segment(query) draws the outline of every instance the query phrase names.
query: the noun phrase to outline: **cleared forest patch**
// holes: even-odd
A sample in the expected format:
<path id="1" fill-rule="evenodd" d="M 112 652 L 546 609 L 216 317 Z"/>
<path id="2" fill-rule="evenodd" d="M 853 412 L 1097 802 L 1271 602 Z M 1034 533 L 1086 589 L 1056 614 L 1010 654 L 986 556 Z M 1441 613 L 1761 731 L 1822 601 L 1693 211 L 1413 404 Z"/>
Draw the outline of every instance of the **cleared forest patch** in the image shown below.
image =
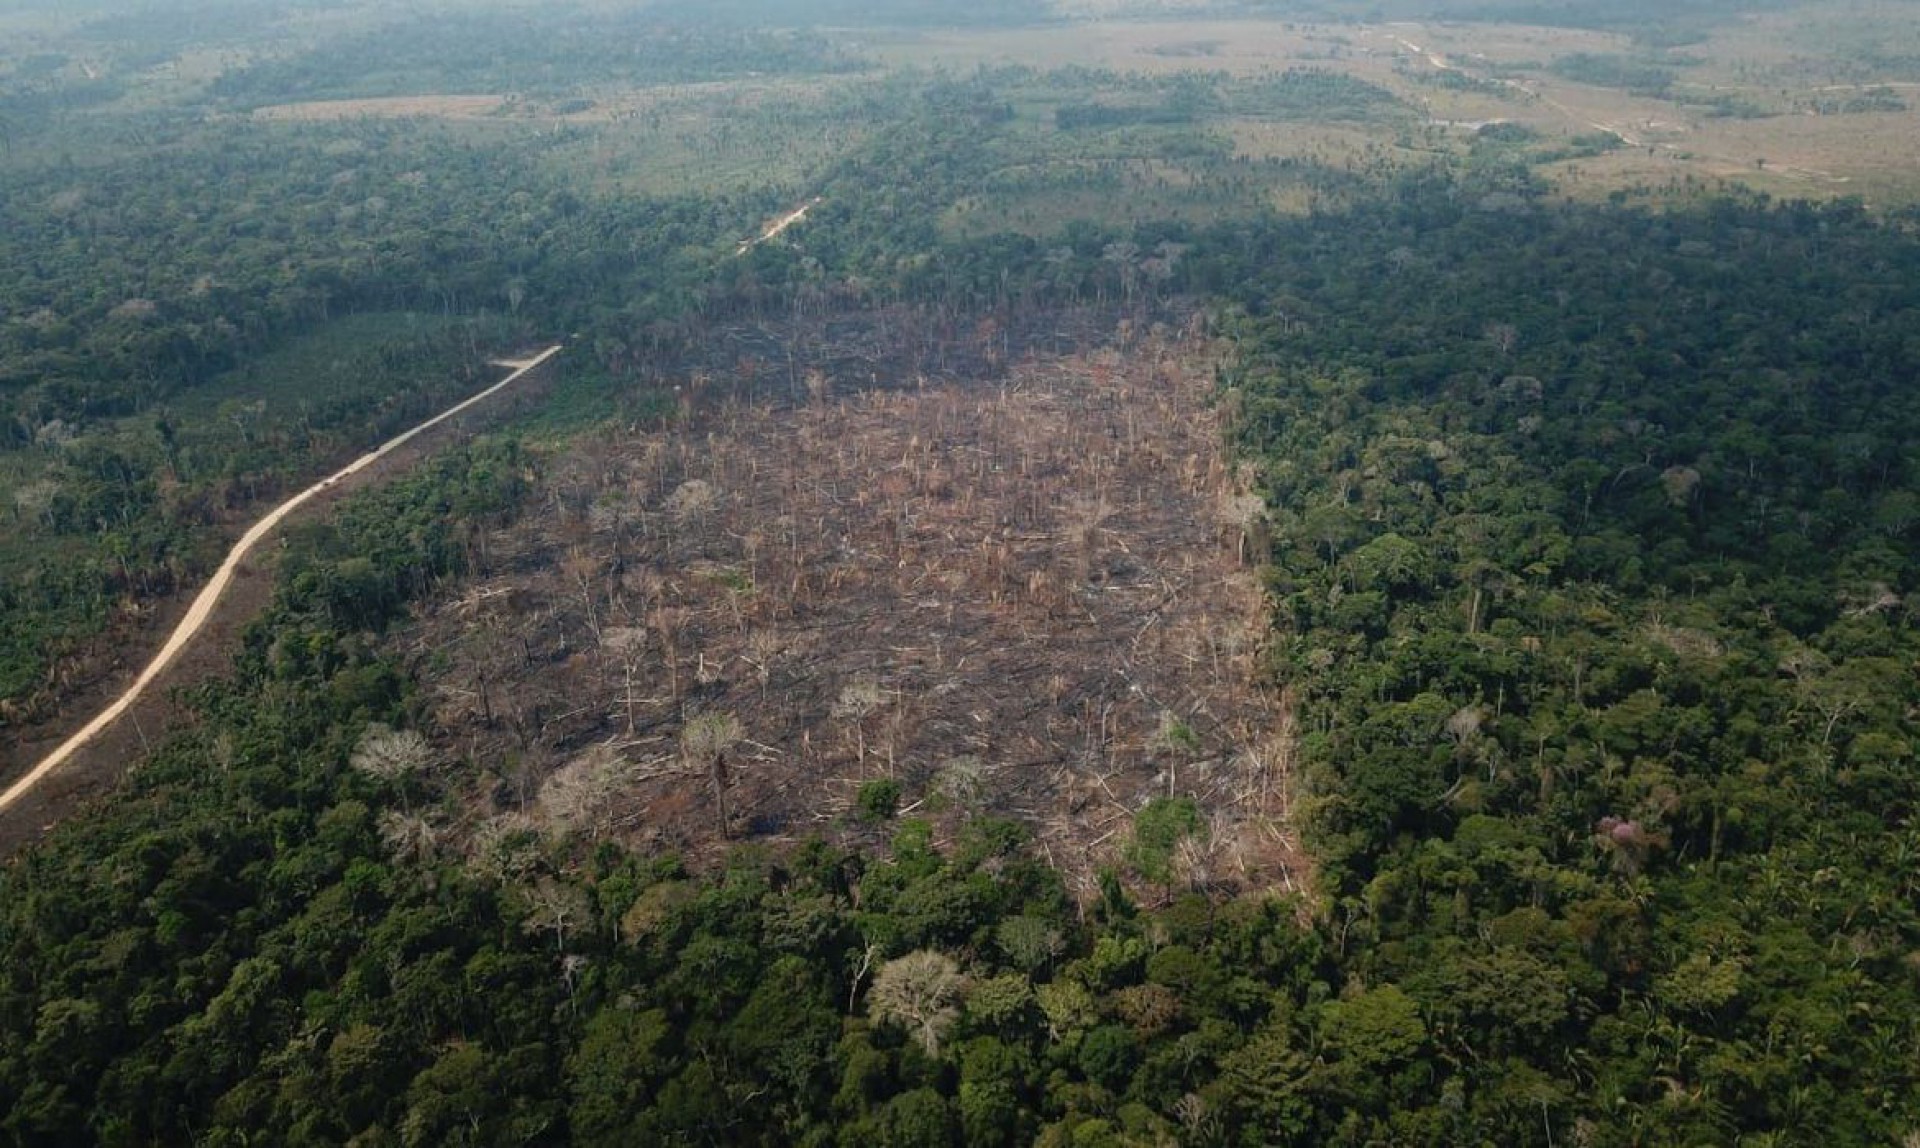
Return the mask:
<path id="1" fill-rule="evenodd" d="M 261 107 L 252 113 L 254 119 L 266 121 L 328 121 L 379 118 L 433 117 L 438 118 L 486 118 L 498 115 L 510 106 L 510 97 L 488 94 L 472 95 L 421 95 L 323 100 Z"/>
<path id="2" fill-rule="evenodd" d="M 709 857 L 736 841 L 885 836 L 888 797 L 944 834 L 982 813 L 1024 822 L 1050 860 L 1090 886 L 1097 867 L 1126 859 L 1136 816 L 1154 797 L 1194 802 L 1199 830 L 1174 845 L 1169 881 L 1289 883 L 1299 877 L 1297 845 L 1286 825 L 1288 730 L 1285 706 L 1253 683 L 1264 614 L 1259 588 L 1240 556 L 1251 500 L 1222 460 L 1205 342 L 1165 332 L 1127 347 L 1017 363 L 997 379 L 835 395 L 831 378 L 812 371 L 800 406 L 721 399 L 665 431 L 613 426 L 581 442 L 544 480 L 542 511 L 476 544 L 488 574 L 423 614 L 407 640 L 426 688 L 439 755 L 476 763 L 455 824 L 431 827 L 482 861 L 527 832 L 605 838 Z"/>

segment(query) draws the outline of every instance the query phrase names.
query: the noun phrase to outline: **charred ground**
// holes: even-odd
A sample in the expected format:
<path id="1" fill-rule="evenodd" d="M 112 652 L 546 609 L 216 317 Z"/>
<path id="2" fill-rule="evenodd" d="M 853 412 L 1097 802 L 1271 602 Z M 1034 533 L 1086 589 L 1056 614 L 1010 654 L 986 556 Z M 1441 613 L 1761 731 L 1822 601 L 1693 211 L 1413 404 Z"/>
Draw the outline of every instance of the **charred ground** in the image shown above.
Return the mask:
<path id="1" fill-rule="evenodd" d="M 855 802 L 868 782 L 944 832 L 981 813 L 1026 823 L 1050 859 L 1083 881 L 1122 853 L 1136 813 L 1154 796 L 1192 799 L 1205 826 L 1175 858 L 1182 876 L 1202 882 L 1293 881 L 1300 861 L 1286 822 L 1288 707 L 1255 687 L 1263 599 L 1239 552 L 1259 508 L 1224 460 L 1211 394 L 1211 347 L 1196 325 L 1124 324 L 1096 344 L 1081 317 L 1059 326 L 1075 349 L 1055 355 L 978 328 L 948 373 L 903 380 L 883 362 L 842 393 L 849 367 L 801 357 L 802 401 L 754 396 L 741 380 L 695 372 L 671 421 L 610 427 L 573 441 L 545 472 L 532 511 L 476 545 L 478 574 L 422 611 L 401 641 L 422 680 L 439 757 L 466 761 L 453 823 L 416 828 L 478 859 L 518 831 L 567 834 L 711 856 L 736 838 L 862 837 L 882 832 Z M 803 340 L 797 331 L 761 329 L 714 343 Z"/>

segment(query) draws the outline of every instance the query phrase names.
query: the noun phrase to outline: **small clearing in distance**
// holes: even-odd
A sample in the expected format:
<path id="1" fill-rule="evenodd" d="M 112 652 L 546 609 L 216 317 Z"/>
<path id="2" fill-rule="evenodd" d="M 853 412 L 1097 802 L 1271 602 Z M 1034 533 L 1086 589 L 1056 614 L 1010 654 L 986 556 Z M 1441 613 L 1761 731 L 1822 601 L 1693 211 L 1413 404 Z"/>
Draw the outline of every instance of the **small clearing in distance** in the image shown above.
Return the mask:
<path id="1" fill-rule="evenodd" d="M 401 118 L 419 116 L 453 119 L 492 118 L 511 105 L 510 98 L 499 95 L 419 95 L 311 101 L 261 107 L 250 113 L 256 121 L 329 121 L 368 118 Z"/>
<path id="2" fill-rule="evenodd" d="M 769 223 L 757 238 L 741 242 L 735 255 L 743 255 L 755 246 L 769 241 L 777 237 L 794 225 L 802 221 L 811 209 L 823 202 L 823 198 L 816 196 L 792 211 Z"/>

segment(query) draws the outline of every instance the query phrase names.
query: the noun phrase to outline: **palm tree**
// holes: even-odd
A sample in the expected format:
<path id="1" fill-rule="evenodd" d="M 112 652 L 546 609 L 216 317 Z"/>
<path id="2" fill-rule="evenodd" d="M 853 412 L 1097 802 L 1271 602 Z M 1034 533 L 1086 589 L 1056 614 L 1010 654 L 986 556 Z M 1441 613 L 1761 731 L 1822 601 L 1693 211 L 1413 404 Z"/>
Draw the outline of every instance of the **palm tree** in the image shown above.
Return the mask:
<path id="1" fill-rule="evenodd" d="M 727 713 L 710 713 L 694 718 L 682 730 L 682 753 L 689 766 L 706 770 L 713 788 L 717 815 L 722 836 L 728 836 L 730 827 L 727 794 L 729 779 L 726 755 L 745 735 L 737 717 Z"/>

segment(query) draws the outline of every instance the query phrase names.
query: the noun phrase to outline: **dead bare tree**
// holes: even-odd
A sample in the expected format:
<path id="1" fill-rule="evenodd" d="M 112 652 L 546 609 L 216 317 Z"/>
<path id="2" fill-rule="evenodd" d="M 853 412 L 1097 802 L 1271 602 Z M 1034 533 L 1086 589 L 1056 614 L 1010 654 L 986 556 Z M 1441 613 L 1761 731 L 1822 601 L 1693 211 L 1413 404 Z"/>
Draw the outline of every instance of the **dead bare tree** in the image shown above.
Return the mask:
<path id="1" fill-rule="evenodd" d="M 585 893 L 572 884 L 542 876 L 527 893 L 530 910 L 522 925 L 528 933 L 553 932 L 557 949 L 564 954 L 568 934 L 585 926 L 592 919 L 592 907 Z"/>
<path id="2" fill-rule="evenodd" d="M 613 627 L 605 630 L 601 635 L 602 648 L 613 654 L 619 661 L 623 675 L 623 697 L 626 733 L 631 737 L 636 727 L 636 703 L 635 686 L 636 676 L 648 644 L 647 630 L 636 627 Z"/>
<path id="3" fill-rule="evenodd" d="M 624 788 L 629 768 L 619 752 L 610 745 L 600 743 L 554 771 L 541 785 L 535 802 L 541 811 L 565 829 L 586 831 L 591 839 L 598 840 L 613 824 L 613 801 Z"/>
<path id="4" fill-rule="evenodd" d="M 596 643 L 601 639 L 597 599 L 597 589 L 604 564 L 584 546 L 577 546 L 568 552 L 561 565 L 562 570 L 578 596 L 582 612 Z"/>
<path id="5" fill-rule="evenodd" d="M 378 828 L 382 844 L 396 861 L 404 863 L 430 864 L 438 854 L 441 832 L 439 828 L 422 816 L 389 809 L 382 814 L 378 824 Z"/>
<path id="6" fill-rule="evenodd" d="M 768 688 L 775 659 L 779 657 L 783 647 L 783 639 L 777 631 L 769 629 L 755 629 L 747 635 L 743 656 L 754 668 L 762 693 Z"/>
<path id="7" fill-rule="evenodd" d="M 648 615 L 648 622 L 659 640 L 664 664 L 668 673 L 670 698 L 677 702 L 680 696 L 679 647 L 682 629 L 686 621 L 686 611 L 681 607 L 661 605 L 651 610 Z"/>
<path id="8" fill-rule="evenodd" d="M 380 723 L 370 724 L 351 754 L 349 763 L 354 769 L 381 780 L 398 781 L 426 769 L 434 759 L 434 751 L 424 735 L 415 730 L 394 730 Z"/>
<path id="9" fill-rule="evenodd" d="M 883 964 L 875 975 L 868 1001 L 876 1018 L 905 1027 L 932 1057 L 938 1055 L 941 1040 L 959 1017 L 959 1007 L 965 995 L 968 980 L 951 957 L 933 950 L 919 950 Z"/>
<path id="10" fill-rule="evenodd" d="M 843 687 L 830 713 L 834 719 L 847 723 L 855 734 L 858 762 L 863 772 L 866 754 L 866 719 L 886 703 L 886 694 L 878 682 L 870 678 L 860 678 Z"/>

